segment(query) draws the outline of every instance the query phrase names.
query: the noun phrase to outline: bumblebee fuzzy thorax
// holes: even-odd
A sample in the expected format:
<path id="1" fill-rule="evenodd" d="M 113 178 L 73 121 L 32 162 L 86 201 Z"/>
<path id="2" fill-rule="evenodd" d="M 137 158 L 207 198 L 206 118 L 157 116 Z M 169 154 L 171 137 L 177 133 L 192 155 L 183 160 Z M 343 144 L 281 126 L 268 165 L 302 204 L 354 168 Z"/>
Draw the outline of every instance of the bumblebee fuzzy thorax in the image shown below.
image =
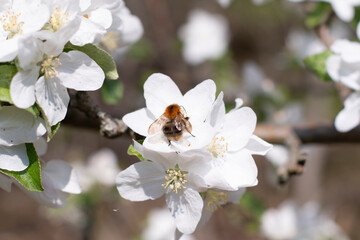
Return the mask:
<path id="1" fill-rule="evenodd" d="M 164 113 L 165 117 L 166 117 L 171 120 L 175 119 L 181 112 L 181 107 L 179 105 L 175 104 L 172 104 L 167 107 L 166 108 Z"/>

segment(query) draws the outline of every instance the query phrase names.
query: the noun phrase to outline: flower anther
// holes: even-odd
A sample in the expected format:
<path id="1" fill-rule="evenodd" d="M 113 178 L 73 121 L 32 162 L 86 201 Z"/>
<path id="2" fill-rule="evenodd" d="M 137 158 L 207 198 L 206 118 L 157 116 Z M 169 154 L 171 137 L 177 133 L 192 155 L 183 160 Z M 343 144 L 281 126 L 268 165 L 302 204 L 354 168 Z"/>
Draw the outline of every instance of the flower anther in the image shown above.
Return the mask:
<path id="1" fill-rule="evenodd" d="M 165 184 L 162 184 L 162 187 L 166 189 L 167 187 L 176 193 L 178 193 L 178 190 L 185 189 L 186 187 L 187 186 L 183 186 L 187 183 L 186 177 L 188 172 L 186 171 L 181 171 L 178 165 L 179 164 L 176 164 L 174 169 L 170 169 L 166 170 L 166 174 L 167 174 L 165 177 L 166 181 Z"/>

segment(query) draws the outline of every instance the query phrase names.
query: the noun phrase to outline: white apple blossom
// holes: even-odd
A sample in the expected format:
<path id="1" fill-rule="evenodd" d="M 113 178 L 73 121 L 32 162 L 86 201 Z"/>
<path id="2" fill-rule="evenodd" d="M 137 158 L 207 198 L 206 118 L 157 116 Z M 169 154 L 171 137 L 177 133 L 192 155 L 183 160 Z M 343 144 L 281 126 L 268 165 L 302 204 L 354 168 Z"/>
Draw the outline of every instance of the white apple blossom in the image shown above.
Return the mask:
<path id="1" fill-rule="evenodd" d="M 348 240 L 348 237 L 344 234 L 342 230 L 328 215 L 321 212 L 318 204 L 314 202 L 309 202 L 300 208 L 298 208 L 292 201 L 282 203 L 278 209 L 268 209 L 263 215 L 261 221 L 261 228 L 264 235 L 267 239 L 274 240 L 286 240 L 290 239 L 299 240 L 307 239 L 318 240 L 329 239 L 344 240 Z"/>
<path id="2" fill-rule="evenodd" d="M 233 1 L 234 0 L 217 0 L 218 3 L 221 7 L 226 8 L 230 6 Z"/>
<path id="3" fill-rule="evenodd" d="M 0 3 L 0 62 L 7 62 L 13 60 L 17 56 L 18 52 L 21 48 L 18 43 L 21 38 L 26 38 L 35 32 L 41 29 L 49 19 L 50 15 L 49 8 L 42 1 L 38 0 L 29 1 L 25 0 L 2 0 Z"/>
<path id="4" fill-rule="evenodd" d="M 85 54 L 78 51 L 62 52 L 64 45 L 58 45 L 55 41 L 49 40 L 43 42 L 36 38 L 29 38 L 19 44 L 29 51 L 24 51 L 18 56 L 20 65 L 22 68 L 13 78 L 10 85 L 10 95 L 15 105 L 20 108 L 27 108 L 33 105 L 36 101 L 43 110 L 50 125 L 54 125 L 65 118 L 69 101 L 69 96 L 67 90 L 69 88 L 81 91 L 97 90 L 101 87 L 104 80 L 104 74 L 101 68 L 89 57 Z M 71 26 L 69 25 L 58 31 L 63 31 L 65 37 L 67 32 L 72 32 Z M 68 41 L 59 40 L 59 44 L 63 44 Z"/>
<path id="5" fill-rule="evenodd" d="M 325 2 L 330 3 L 333 9 L 336 14 L 342 21 L 349 22 L 354 18 L 355 12 L 355 7 L 359 6 L 360 4 L 360 0 L 290 0 L 288 1 L 295 2 L 302 2 L 306 1 L 313 2 Z"/>
<path id="6" fill-rule="evenodd" d="M 182 55 L 186 62 L 192 65 L 197 65 L 207 60 L 214 60 L 223 56 L 227 49 L 229 41 L 229 29 L 227 20 L 223 16 L 206 12 L 202 10 L 193 10 L 189 16 L 188 23 L 180 28 L 179 32 L 179 36 L 185 46 L 183 46 Z"/>
<path id="7" fill-rule="evenodd" d="M 165 194 L 167 205 L 175 222 L 177 229 L 184 234 L 189 234 L 195 231 L 197 225 L 200 219 L 203 206 L 203 201 L 199 193 L 204 191 L 207 186 L 202 176 L 210 166 L 208 163 L 209 155 L 204 152 L 195 150 L 182 153 L 170 152 L 161 154 L 155 151 L 146 148 L 134 141 L 135 149 L 145 158 L 152 161 L 137 162 L 119 173 L 116 179 L 117 188 L 121 196 L 126 199 L 133 201 L 137 201 L 152 200 L 160 197 Z"/>
<path id="8" fill-rule="evenodd" d="M 225 106 L 223 100 L 223 93 L 221 92 L 215 102 L 211 111 L 206 120 L 214 129 L 215 134 L 211 142 L 207 145 L 206 150 L 212 154 L 211 162 L 212 167 L 205 177 L 207 183 L 213 188 L 233 191 L 245 187 L 257 185 L 257 168 L 254 160 L 251 154 L 256 154 L 265 155 L 273 146 L 253 134 L 256 124 L 256 116 L 252 109 L 245 107 L 234 109 L 225 115 Z"/>
<path id="9" fill-rule="evenodd" d="M 338 81 L 350 88 L 356 91 L 347 98 L 344 103 L 344 109 L 340 111 L 335 120 L 335 126 L 337 130 L 341 132 L 345 132 L 349 131 L 357 126 L 360 122 L 359 116 L 360 112 L 360 95 L 358 91 L 360 90 L 360 44 L 355 42 L 351 42 L 347 40 L 344 39 L 335 41 L 331 48 L 334 54 L 327 59 L 326 65 L 327 71 L 332 79 L 335 81 Z"/>
<path id="10" fill-rule="evenodd" d="M 27 194 L 33 198 L 40 203 L 50 207 L 58 208 L 59 207 L 64 207 L 66 203 L 66 199 L 70 194 L 77 194 L 81 193 L 81 190 L 76 174 L 70 165 L 63 161 L 59 160 L 52 160 L 48 162 L 43 164 L 41 173 L 42 185 L 44 189 L 42 192 L 30 191 L 26 189 L 15 180 L 8 177 L 4 175 L 0 174 L 0 185 L 4 190 L 11 191 L 11 184 L 14 183 Z"/>
<path id="11" fill-rule="evenodd" d="M 136 42 L 142 37 L 144 31 L 142 23 L 138 17 L 132 14 L 129 9 L 125 6 L 120 5 L 120 6 L 112 10 L 113 22 L 107 33 L 103 38 L 101 42 L 102 46 L 114 57 L 118 59 L 126 53 L 129 47 Z"/>
<path id="12" fill-rule="evenodd" d="M 192 149 L 197 149 L 207 145 L 211 140 L 213 136 L 213 129 L 208 123 L 204 123 L 205 118 L 211 110 L 215 97 L 216 86 L 212 80 L 206 80 L 196 86 L 183 95 L 177 86 L 168 76 L 158 73 L 150 76 L 144 84 L 144 95 L 146 103 L 146 107 L 131 113 L 124 115 L 123 120 L 127 126 L 140 135 L 147 136 L 143 146 L 159 151 L 165 152 L 177 150 L 178 151 L 184 151 Z M 192 136 L 188 133 L 184 133 L 183 138 L 177 141 L 172 141 L 170 146 L 162 131 L 154 135 L 148 136 L 148 129 L 151 124 L 164 113 L 166 107 L 175 103 L 184 108 L 192 126 L 192 133 L 195 137 Z"/>
<path id="13" fill-rule="evenodd" d="M 29 160 L 27 154 L 25 143 L 35 142 L 37 140 L 46 132 L 44 121 L 40 118 L 35 117 L 28 111 L 11 106 L 4 106 L 0 108 L 0 168 L 12 171 L 21 171 L 25 169 L 29 166 Z"/>
<path id="14" fill-rule="evenodd" d="M 160 209 L 154 209 L 149 212 L 147 218 L 147 227 L 143 231 L 141 235 L 143 240 L 175 240 L 175 236 L 176 226 L 170 212 L 167 208 L 162 208 Z M 183 234 L 178 240 L 195 240 L 194 236 Z"/>

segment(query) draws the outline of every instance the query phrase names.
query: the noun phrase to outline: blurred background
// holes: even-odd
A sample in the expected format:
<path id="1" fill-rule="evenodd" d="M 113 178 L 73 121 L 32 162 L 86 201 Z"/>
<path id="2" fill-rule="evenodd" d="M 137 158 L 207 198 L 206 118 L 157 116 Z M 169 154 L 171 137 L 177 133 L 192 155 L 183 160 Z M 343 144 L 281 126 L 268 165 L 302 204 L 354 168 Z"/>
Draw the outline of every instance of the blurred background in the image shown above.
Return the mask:
<path id="1" fill-rule="evenodd" d="M 302 61 L 305 57 L 322 51 L 326 48 L 313 31 L 308 29 L 303 22 L 307 5 L 275 0 L 262 1 L 236 0 L 225 9 L 216 0 L 167 0 L 127 0 L 126 4 L 133 14 L 140 18 L 144 29 L 144 36 L 125 52 L 119 53 L 110 48 L 117 64 L 120 78 L 117 88 L 121 98 L 119 103 L 108 105 L 100 91 L 89 93 L 93 100 L 106 112 L 120 118 L 127 113 L 145 106 L 142 87 L 144 82 L 152 73 L 160 72 L 170 76 L 184 93 L 205 79 L 214 79 L 219 92 L 223 90 L 228 110 L 235 106 L 235 98 L 242 98 L 245 105 L 251 106 L 257 114 L 259 124 L 266 123 L 281 126 L 288 124 L 300 125 L 332 124 L 336 115 L 342 108 L 342 102 L 332 82 L 323 82 L 306 70 Z M 131 202 L 121 198 L 112 182 L 119 171 L 138 161 L 136 157 L 127 155 L 127 150 L 132 141 L 129 135 L 110 140 L 100 136 L 96 128 L 82 113 L 71 110 L 70 118 L 76 116 L 77 120 L 68 119 L 48 146 L 48 152 L 41 160 L 64 159 L 77 170 L 84 193 L 80 195 L 70 196 L 64 209 L 51 209 L 40 205 L 14 185 L 11 193 L 0 192 L 0 240 L 35 239 L 59 240 L 64 239 L 112 240 L 171 239 L 167 238 L 150 238 L 151 232 L 169 228 L 173 230 L 168 221 L 156 217 L 154 210 L 163 208 L 165 204 L 163 197 L 154 201 Z M 312 212 L 314 225 L 318 224 L 316 216 L 325 216 L 332 221 L 351 239 L 360 239 L 360 229 L 356 226 L 360 219 L 360 176 L 359 147 L 355 144 L 333 144 L 329 145 L 307 145 L 302 148 L 309 156 L 303 175 L 294 177 L 285 187 L 277 185 L 276 160 L 287 159 L 287 149 L 281 149 L 267 157 L 255 157 L 259 172 L 259 185 L 248 189 L 238 205 L 226 205 L 217 211 L 206 225 L 194 232 L 193 239 L 267 239 L 261 226 L 261 217 L 267 208 L 277 208 L 290 199 L 300 213 L 307 202 L 317 202 L 319 207 Z M 355 30 L 333 17 L 329 25 L 332 38 L 355 38 Z M 192 56 L 190 33 L 203 31 L 205 36 L 199 35 L 204 44 L 208 44 L 214 53 Z M 195 19 L 198 14 L 201 20 L 192 27 L 184 25 Z M 301 239 L 341 239 L 334 237 L 322 238 L 309 237 Z M 328 227 L 324 232 L 332 232 L 334 228 Z M 148 230 L 154 223 L 157 230 Z M 97 165 L 97 161 L 104 162 Z"/>

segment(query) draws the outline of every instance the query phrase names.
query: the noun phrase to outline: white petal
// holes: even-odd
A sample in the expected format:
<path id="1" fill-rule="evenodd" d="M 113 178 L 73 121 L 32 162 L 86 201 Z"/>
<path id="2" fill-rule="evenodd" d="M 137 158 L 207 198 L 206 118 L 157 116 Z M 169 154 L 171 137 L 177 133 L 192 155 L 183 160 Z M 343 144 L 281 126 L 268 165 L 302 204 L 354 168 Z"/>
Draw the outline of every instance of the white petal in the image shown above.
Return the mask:
<path id="1" fill-rule="evenodd" d="M 289 160 L 289 151 L 285 146 L 279 145 L 274 145 L 274 148 L 270 151 L 267 153 L 266 157 L 271 163 L 277 167 L 281 167 L 285 165 Z"/>
<path id="2" fill-rule="evenodd" d="M 28 158 L 25 144 L 21 144 L 14 146 L 10 147 L 2 146 L 0 144 L 0 168 L 3 169 L 10 171 L 22 171 L 26 169 L 29 165 L 29 160 Z"/>
<path id="3" fill-rule="evenodd" d="M 0 188 L 8 192 L 11 192 L 11 187 L 13 180 L 9 177 L 3 174 L 0 174 Z"/>
<path id="4" fill-rule="evenodd" d="M 22 108 L 27 108 L 31 106 L 35 103 L 35 84 L 39 76 L 39 72 L 40 68 L 38 67 L 33 67 L 35 68 L 25 71 L 21 71 L 17 73 L 16 73 L 11 82 L 10 87 L 10 92 L 11 98 L 13 102 L 17 107 Z"/>
<path id="5" fill-rule="evenodd" d="M 337 55 L 333 55 L 329 57 L 326 62 L 326 67 L 327 71 L 331 78 L 335 81 L 339 81 L 340 79 L 339 73 L 341 65 L 341 57 Z"/>
<path id="6" fill-rule="evenodd" d="M 84 17 L 83 16 L 78 30 L 71 38 L 70 41 L 73 45 L 82 46 L 89 43 L 94 43 L 96 39 L 98 39 L 102 37 L 106 32 L 105 28 Z"/>
<path id="7" fill-rule="evenodd" d="M 7 62 L 13 60 L 16 56 L 18 52 L 18 39 L 16 38 L 14 39 L 4 40 L 0 41 L 0 62 Z"/>
<path id="8" fill-rule="evenodd" d="M 184 107 L 191 121 L 194 122 L 198 121 L 201 122 L 205 121 L 206 117 L 210 113 L 213 104 L 215 100 L 216 86 L 213 80 L 205 80 L 186 93 L 182 102 L 181 103 Z"/>
<path id="9" fill-rule="evenodd" d="M 64 161 L 58 160 L 52 160 L 47 163 L 43 169 L 43 174 L 46 174 L 49 179 L 51 179 L 54 188 L 61 191 L 69 193 L 77 194 L 81 193 L 81 189 L 79 183 L 78 178 L 75 172 L 71 166 Z"/>
<path id="10" fill-rule="evenodd" d="M 224 164 L 219 163 L 215 164 L 213 169 L 205 178 L 210 187 L 219 189 L 232 191 L 244 187 L 253 186 L 257 184 L 257 168 L 253 159 L 251 155 L 245 150 L 243 150 L 232 154 L 228 153 L 225 160 Z"/>
<path id="11" fill-rule="evenodd" d="M 33 142 L 35 141 L 46 132 L 43 120 L 39 118 L 35 119 L 33 115 L 27 111 L 22 109 L 17 108 L 13 106 L 5 106 L 0 109 L 0 132 L 1 130 L 0 139 L 0 145 L 11 146 L 20 144 L 28 142 Z"/>
<path id="12" fill-rule="evenodd" d="M 127 9 L 126 7 L 122 7 L 120 12 L 114 13 L 114 10 L 113 13 L 118 15 L 114 17 L 113 21 L 116 23 L 112 25 L 110 29 L 120 34 L 121 40 L 120 46 L 122 47 L 126 47 L 138 41 L 142 36 L 144 32 L 144 28 L 142 23 L 140 19 L 135 15 L 131 14 L 131 13 L 126 11 Z M 116 20 L 118 23 L 115 22 Z"/>
<path id="13" fill-rule="evenodd" d="M 256 123 L 256 116 L 254 112 L 250 107 L 244 107 L 237 110 L 228 113 L 225 117 L 225 121 L 223 129 L 220 135 L 225 137 L 225 139 L 228 143 L 228 151 L 235 151 L 240 149 L 246 145 L 255 129 Z"/>
<path id="14" fill-rule="evenodd" d="M 43 54 L 41 50 L 42 43 L 40 39 L 36 38 L 31 35 L 32 36 L 22 37 L 19 41 L 19 49 L 21 49 L 22 50 L 18 52 L 18 57 L 19 63 L 22 69 L 25 70 L 31 70 L 32 68 L 36 68 L 36 66 L 43 58 Z"/>
<path id="15" fill-rule="evenodd" d="M 147 80 L 144 85 L 144 95 L 146 102 L 147 107 L 153 115 L 157 118 L 161 116 L 164 112 L 166 107 L 181 100 L 182 96 L 181 92 L 173 81 L 168 76 L 159 73 L 155 73 L 150 76 Z"/>
<path id="16" fill-rule="evenodd" d="M 336 53 L 340 54 L 342 59 L 347 62 L 350 63 L 358 63 L 360 60 L 360 44 L 356 42 L 352 42 L 346 39 L 341 39 L 337 40 L 332 44 L 331 49 L 334 53 Z"/>
<path id="17" fill-rule="evenodd" d="M 64 119 L 67 112 L 67 108 L 70 98 L 66 88 L 60 84 L 59 80 L 56 77 L 51 79 L 46 79 L 42 76 L 37 82 L 35 88 L 36 94 L 36 98 L 37 102 L 45 113 L 46 116 L 51 126 L 55 124 Z"/>
<path id="18" fill-rule="evenodd" d="M 175 219 L 175 223 L 179 231 L 185 234 L 190 234 L 195 231 L 197 225 L 200 219 L 203 206 L 203 201 L 199 193 L 189 187 L 182 192 L 182 194 L 177 194 L 174 192 L 166 194 L 166 201 L 172 215 Z"/>
<path id="19" fill-rule="evenodd" d="M 40 138 L 36 141 L 33 143 L 36 150 L 36 152 L 38 156 L 42 156 L 46 154 L 47 150 L 47 140 L 46 142 L 45 138 L 42 137 Z"/>
<path id="20" fill-rule="evenodd" d="M 246 189 L 247 188 L 240 188 L 239 190 L 235 191 L 231 191 L 227 192 L 228 194 L 228 196 L 227 201 L 232 203 L 235 204 L 239 204 L 239 202 L 244 193 L 245 193 Z"/>
<path id="21" fill-rule="evenodd" d="M 268 151 L 270 151 L 271 150 L 273 146 L 267 142 L 258 137 L 254 135 L 253 134 L 249 141 L 245 147 L 251 154 L 260 155 L 266 155 Z"/>
<path id="22" fill-rule="evenodd" d="M 155 121 L 155 118 L 150 111 L 146 108 L 143 108 L 136 111 L 126 114 L 122 119 L 127 126 L 135 132 L 143 136 L 147 136 L 148 134 L 148 129 L 151 124 Z"/>
<path id="23" fill-rule="evenodd" d="M 107 29 L 111 26 L 112 22 L 112 17 L 111 12 L 107 9 L 102 8 L 98 8 L 90 13 L 89 15 L 89 19 L 93 22 L 101 26 L 105 29 Z"/>
<path id="24" fill-rule="evenodd" d="M 225 105 L 223 101 L 223 92 L 220 92 L 220 93 L 217 98 L 213 105 L 213 107 L 211 111 L 208 115 L 206 119 L 207 123 L 208 121 L 210 125 L 216 129 L 216 131 L 220 129 L 221 128 L 224 121 L 226 111 L 225 110 Z"/>
<path id="25" fill-rule="evenodd" d="M 336 1 L 331 1 L 331 2 L 333 9 L 337 15 L 340 19 L 346 22 L 349 22 L 353 19 L 354 15 L 354 7 L 352 6 L 348 3 L 345 2 L 347 1 L 338 1 L 334 0 Z"/>
<path id="26" fill-rule="evenodd" d="M 339 112 L 335 119 L 335 126 L 338 131 L 343 132 L 347 132 L 359 125 L 360 121 L 360 94 L 358 93 L 352 93 L 345 101 L 345 108 Z"/>
<path id="27" fill-rule="evenodd" d="M 62 65 L 56 69 L 59 71 L 58 78 L 63 86 L 80 91 L 91 91 L 99 89 L 102 85 L 105 78 L 104 72 L 102 70 L 92 59 L 85 54 L 81 52 L 77 51 L 71 51 L 67 53 L 62 53 L 59 58 Z"/>
<path id="28" fill-rule="evenodd" d="M 152 162 L 139 162 L 132 165 L 118 174 L 116 178 L 116 182 L 117 188 L 121 196 L 126 199 L 132 201 L 142 201 L 152 199 L 152 200 L 161 197 L 164 193 L 164 189 L 161 185 L 165 180 L 164 175 L 165 171 L 159 165 Z"/>

